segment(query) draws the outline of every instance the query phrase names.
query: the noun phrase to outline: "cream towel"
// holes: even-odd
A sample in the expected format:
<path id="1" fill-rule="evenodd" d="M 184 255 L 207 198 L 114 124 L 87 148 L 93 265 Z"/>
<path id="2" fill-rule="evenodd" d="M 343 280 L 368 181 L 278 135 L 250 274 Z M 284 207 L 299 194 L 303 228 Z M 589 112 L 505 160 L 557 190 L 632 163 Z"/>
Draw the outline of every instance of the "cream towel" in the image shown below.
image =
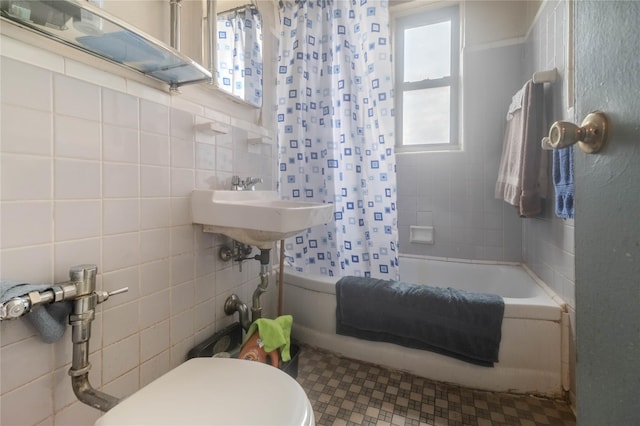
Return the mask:
<path id="1" fill-rule="evenodd" d="M 528 81 L 523 87 L 513 98 L 509 110 L 510 119 L 507 123 L 499 172 L 495 190 L 495 197 L 515 206 L 522 217 L 531 217 L 541 213 L 541 198 L 546 192 L 546 160 L 546 154 L 541 151 L 541 143 L 543 124 L 542 119 L 543 85 Z M 511 108 L 514 103 L 521 104 L 521 108 Z M 521 103 L 516 101 L 521 97 Z"/>

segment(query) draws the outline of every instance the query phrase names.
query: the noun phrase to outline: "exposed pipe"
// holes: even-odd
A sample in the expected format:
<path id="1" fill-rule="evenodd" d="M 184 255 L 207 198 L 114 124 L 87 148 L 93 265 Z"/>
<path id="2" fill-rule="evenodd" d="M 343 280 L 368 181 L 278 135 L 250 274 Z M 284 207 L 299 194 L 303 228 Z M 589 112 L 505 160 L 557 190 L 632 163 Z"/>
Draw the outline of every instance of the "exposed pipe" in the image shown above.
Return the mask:
<path id="1" fill-rule="evenodd" d="M 109 410 L 119 403 L 119 399 L 95 389 L 90 385 L 88 376 L 91 366 L 89 359 L 89 340 L 91 336 L 91 323 L 95 316 L 95 305 L 109 298 L 106 293 L 99 296 L 95 291 L 96 285 L 97 265 L 81 265 L 70 269 L 70 281 L 76 283 L 77 293 L 73 306 L 73 310 L 68 322 L 72 325 L 72 340 L 73 344 L 72 363 L 69 374 L 72 378 L 72 388 L 77 398 L 84 403 L 105 412 Z"/>
<path id="2" fill-rule="evenodd" d="M 179 52 L 181 49 L 181 39 L 180 35 L 181 27 L 181 0 L 170 0 L 170 45 Z"/>
<path id="3" fill-rule="evenodd" d="M 224 305 L 224 311 L 226 315 L 233 315 L 233 313 L 238 312 L 239 314 L 239 320 L 242 327 L 247 332 L 251 323 L 249 316 L 249 312 L 247 306 L 239 298 L 236 294 L 233 294 L 227 298 Z"/>
<path id="4" fill-rule="evenodd" d="M 207 18 L 207 30 L 206 34 L 207 40 L 207 61 L 208 69 L 212 75 L 212 83 L 217 80 L 217 72 L 215 52 L 216 38 L 215 36 L 217 23 L 215 0 L 208 0 L 206 12 Z"/>
<path id="5" fill-rule="evenodd" d="M 261 262 L 260 278 L 260 282 L 253 294 L 251 311 L 252 315 L 252 322 L 262 317 L 262 309 L 260 301 L 261 295 L 266 292 L 268 286 L 269 266 L 269 257 L 270 249 L 261 249 L 260 255 L 255 257 Z"/>

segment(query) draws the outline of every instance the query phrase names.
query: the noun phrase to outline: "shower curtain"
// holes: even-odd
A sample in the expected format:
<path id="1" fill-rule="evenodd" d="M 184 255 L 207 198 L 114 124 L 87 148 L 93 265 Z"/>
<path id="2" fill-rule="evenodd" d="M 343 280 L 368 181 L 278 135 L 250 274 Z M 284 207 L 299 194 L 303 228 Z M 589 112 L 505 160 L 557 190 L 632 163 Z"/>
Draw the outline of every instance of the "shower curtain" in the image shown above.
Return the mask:
<path id="1" fill-rule="evenodd" d="M 398 279 L 396 189 L 394 142 L 394 112 L 391 49 L 389 41 L 388 1 L 358 1 L 303 0 L 281 2 L 281 25 L 277 85 L 277 108 L 279 163 L 279 191 L 283 199 L 333 203 L 335 208 L 334 222 L 310 228 L 302 234 L 287 240 L 285 246 L 287 261 L 299 272 L 318 273 L 331 276 L 359 276 L 392 279 Z"/>
<path id="2" fill-rule="evenodd" d="M 218 79 L 218 85 L 226 91 L 235 95 L 254 105 L 262 106 L 262 76 L 263 72 L 262 47 L 262 26 L 259 11 L 252 5 L 239 10 L 228 12 L 223 12 L 217 15 L 217 29 L 216 46 Z"/>

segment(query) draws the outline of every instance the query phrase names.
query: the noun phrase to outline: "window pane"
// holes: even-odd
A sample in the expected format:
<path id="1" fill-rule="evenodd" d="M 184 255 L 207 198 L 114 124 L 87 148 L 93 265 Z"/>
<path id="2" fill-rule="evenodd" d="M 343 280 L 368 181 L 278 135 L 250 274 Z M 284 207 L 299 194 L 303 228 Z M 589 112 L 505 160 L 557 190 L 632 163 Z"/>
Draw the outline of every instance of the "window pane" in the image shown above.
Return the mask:
<path id="1" fill-rule="evenodd" d="M 450 90 L 449 86 L 419 90 L 405 91 L 403 99 L 403 108 L 402 112 L 403 120 L 403 145 L 432 144 L 437 144 L 450 143 Z"/>
<path id="2" fill-rule="evenodd" d="M 427 79 L 435 79 L 445 77 L 450 75 L 451 46 L 451 21 L 447 21 L 439 23 L 408 29 L 404 33 L 404 82 L 408 82 L 419 81 Z"/>

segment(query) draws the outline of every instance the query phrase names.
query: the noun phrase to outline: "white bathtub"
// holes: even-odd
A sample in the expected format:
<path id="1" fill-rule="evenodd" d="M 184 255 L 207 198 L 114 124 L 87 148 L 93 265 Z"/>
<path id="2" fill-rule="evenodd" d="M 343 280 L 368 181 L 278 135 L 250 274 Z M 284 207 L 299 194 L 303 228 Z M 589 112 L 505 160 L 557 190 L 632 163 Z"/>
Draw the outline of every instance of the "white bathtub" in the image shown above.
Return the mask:
<path id="1" fill-rule="evenodd" d="M 335 282 L 339 278 L 297 273 L 290 268 L 285 270 L 284 287 L 284 312 L 294 316 L 293 338 L 299 341 L 353 358 L 406 371 L 431 379 L 479 389 L 554 396 L 560 396 L 567 380 L 562 373 L 567 363 L 563 361 L 563 323 L 566 318 L 562 302 L 550 289 L 521 266 L 471 263 L 400 255 L 401 281 L 444 287 L 454 287 L 470 291 L 500 294 L 504 298 L 505 306 L 499 360 L 493 368 L 476 366 L 453 358 L 426 351 L 411 349 L 387 343 L 373 342 L 335 334 Z"/>

